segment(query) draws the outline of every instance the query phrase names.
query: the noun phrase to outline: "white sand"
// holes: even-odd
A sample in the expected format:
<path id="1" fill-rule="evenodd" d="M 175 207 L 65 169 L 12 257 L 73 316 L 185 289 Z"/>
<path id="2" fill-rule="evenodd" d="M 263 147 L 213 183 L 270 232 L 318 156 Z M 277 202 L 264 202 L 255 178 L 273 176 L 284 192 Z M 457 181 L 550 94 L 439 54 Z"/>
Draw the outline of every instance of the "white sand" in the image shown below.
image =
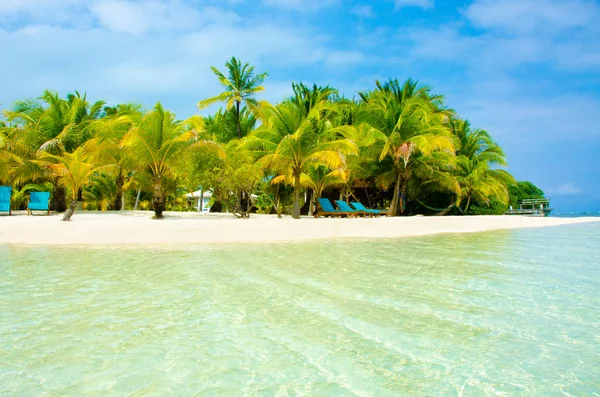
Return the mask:
<path id="1" fill-rule="evenodd" d="M 60 222 L 62 215 L 40 215 L 28 216 L 19 213 L 8 216 L 0 215 L 0 244 L 27 244 L 50 245 L 81 244 L 168 244 L 296 241 L 333 238 L 392 238 L 449 233 L 466 233 L 505 229 L 541 227 L 600 221 L 600 218 L 551 218 L 508 216 L 415 217 L 339 219 L 323 218 L 316 219 L 307 217 L 297 220 L 287 216 L 282 219 L 269 215 L 252 215 L 250 219 L 238 219 L 228 214 L 166 213 L 165 219 L 153 221 L 151 212 L 126 211 L 121 213 L 109 212 L 87 212 L 75 213 L 71 222 Z"/>

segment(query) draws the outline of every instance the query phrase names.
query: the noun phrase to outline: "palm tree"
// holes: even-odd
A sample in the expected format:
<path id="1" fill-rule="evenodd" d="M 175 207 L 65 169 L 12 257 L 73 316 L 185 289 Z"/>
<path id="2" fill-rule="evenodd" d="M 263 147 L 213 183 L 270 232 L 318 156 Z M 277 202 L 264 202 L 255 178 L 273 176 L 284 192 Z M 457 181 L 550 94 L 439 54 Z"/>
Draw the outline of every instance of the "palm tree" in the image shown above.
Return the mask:
<path id="1" fill-rule="evenodd" d="M 507 205 L 509 200 L 508 186 L 516 184 L 515 179 L 506 171 L 497 167 L 507 166 L 504 152 L 492 139 L 487 131 L 480 129 L 472 130 L 468 121 L 460 120 L 451 120 L 452 131 L 459 141 L 456 161 L 457 165 L 454 175 L 460 187 L 460 194 L 457 199 L 457 205 L 461 212 L 467 213 L 472 200 L 485 205 L 489 205 L 491 200 L 495 199 L 503 204 Z M 466 200 L 464 208 L 459 205 Z"/>
<path id="2" fill-rule="evenodd" d="M 428 87 L 421 86 L 409 79 L 401 86 L 397 80 L 391 80 L 383 85 L 377 82 L 378 89 L 370 93 L 360 93 L 364 103 L 360 106 L 357 117 L 362 123 L 360 130 L 367 140 L 382 142 L 379 158 L 380 163 L 387 159 L 390 163 L 386 170 L 378 176 L 378 181 L 384 188 L 394 184 L 393 198 L 389 210 L 389 215 L 394 216 L 403 211 L 403 202 L 406 196 L 406 187 L 413 173 L 423 161 L 418 161 L 419 157 L 427 157 L 437 151 L 454 152 L 454 144 L 450 133 L 444 122 L 448 117 L 450 112 L 443 108 L 440 96 L 432 96 Z"/>
<path id="3" fill-rule="evenodd" d="M 139 125 L 142 116 L 141 111 L 141 106 L 127 103 L 105 108 L 105 113 L 104 122 L 98 130 L 96 137 L 86 143 L 86 148 L 99 163 L 114 165 L 114 182 L 116 189 L 114 200 L 109 206 L 114 210 L 120 210 L 124 208 L 123 189 L 129 174 L 135 167 L 134 158 L 131 154 L 121 143 L 122 138 L 129 130 L 133 126 Z"/>
<path id="4" fill-rule="evenodd" d="M 98 101 L 90 105 L 87 101 L 86 96 L 79 93 L 68 94 L 66 99 L 60 99 L 57 93 L 46 90 L 41 97 L 36 100 L 28 99 L 16 102 L 12 110 L 6 111 L 4 113 L 8 121 L 12 122 L 19 126 L 26 128 L 27 134 L 21 138 L 31 147 L 54 154 L 60 154 L 65 151 L 72 152 L 93 136 L 101 118 L 104 105 L 104 101 Z"/>
<path id="5" fill-rule="evenodd" d="M 78 93 L 68 94 L 66 99 L 59 98 L 57 93 L 46 90 L 40 98 L 17 101 L 11 110 L 4 112 L 5 117 L 18 128 L 18 144 L 30 152 L 41 151 L 60 156 L 64 152 L 71 153 L 94 136 L 95 132 L 102 122 L 101 118 L 104 101 L 98 101 L 90 105 L 87 101 L 86 96 Z M 51 207 L 63 212 L 66 208 L 64 187 L 55 179 Z M 30 165 L 24 164 L 22 168 L 35 168 Z M 32 157 L 27 161 L 33 161 Z"/>
<path id="6" fill-rule="evenodd" d="M 117 185 L 113 174 L 109 173 L 102 173 L 93 176 L 88 186 L 84 188 L 83 196 L 86 203 L 94 205 L 101 211 L 105 211 L 114 205 L 117 194 Z"/>
<path id="7" fill-rule="evenodd" d="M 152 176 L 154 188 L 153 199 L 153 207 L 155 214 L 155 218 L 160 219 L 165 208 L 163 184 L 163 178 L 172 173 L 173 165 L 180 155 L 182 150 L 193 142 L 197 140 L 199 130 L 203 128 L 203 121 L 198 117 L 191 118 L 184 122 L 176 121 L 173 113 L 164 109 L 159 101 L 153 109 L 144 115 L 139 125 L 130 129 L 123 138 L 121 144 L 135 159 L 135 163 L 142 169 L 148 169 Z"/>
<path id="8" fill-rule="evenodd" d="M 226 102 L 226 109 L 235 109 L 236 121 L 236 129 L 238 138 L 242 139 L 242 132 L 240 118 L 241 108 L 242 102 L 253 113 L 257 113 L 259 107 L 259 103 L 255 98 L 256 94 L 264 90 L 262 84 L 268 73 L 255 74 L 254 67 L 247 63 L 243 64 L 233 56 L 226 64 L 228 71 L 227 77 L 217 69 L 211 66 L 212 71 L 218 77 L 219 81 L 225 88 L 224 92 L 214 97 L 203 100 L 198 103 L 198 107 L 202 109 L 215 103 L 220 102 Z"/>
<path id="9" fill-rule="evenodd" d="M 263 151 L 262 162 L 277 174 L 270 183 L 286 183 L 294 186 L 294 196 L 292 210 L 292 216 L 297 219 L 300 217 L 300 203 L 299 198 L 302 185 L 302 180 L 311 166 L 323 166 L 332 169 L 340 169 L 345 167 L 346 159 L 345 154 L 357 154 L 358 150 L 356 144 L 344 135 L 349 133 L 346 127 L 332 127 L 328 121 L 323 119 L 324 110 L 331 110 L 324 101 L 313 107 L 307 116 L 303 107 L 292 101 L 287 101 L 275 107 L 270 106 L 264 111 L 265 117 L 262 126 L 252 134 L 247 144 Z"/>
<path id="10" fill-rule="evenodd" d="M 71 195 L 71 200 L 77 200 L 79 194 L 83 187 L 89 184 L 93 176 L 104 170 L 108 170 L 111 166 L 103 165 L 99 166 L 89 162 L 89 156 L 86 155 L 84 147 L 82 146 L 71 153 L 64 153 L 60 156 L 55 155 L 45 152 L 40 152 L 37 162 L 47 168 L 52 175 L 56 177 L 61 186 L 67 188 Z"/>
<path id="11" fill-rule="evenodd" d="M 345 183 L 348 178 L 348 173 L 347 169 L 342 168 L 330 170 L 330 168 L 317 164 L 308 167 L 307 172 L 301 175 L 301 185 L 310 187 L 312 190 L 312 194 L 309 200 L 310 203 L 308 216 L 313 214 L 313 209 L 316 209 L 316 199 L 320 197 L 326 188 L 334 186 L 339 186 Z"/>

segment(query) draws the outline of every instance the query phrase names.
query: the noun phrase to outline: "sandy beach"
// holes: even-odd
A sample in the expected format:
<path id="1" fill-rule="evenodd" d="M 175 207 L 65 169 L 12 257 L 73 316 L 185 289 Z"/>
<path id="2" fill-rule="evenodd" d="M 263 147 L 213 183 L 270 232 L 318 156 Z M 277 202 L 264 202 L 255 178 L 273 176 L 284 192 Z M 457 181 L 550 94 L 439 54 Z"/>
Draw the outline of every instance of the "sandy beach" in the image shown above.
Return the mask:
<path id="1" fill-rule="evenodd" d="M 40 245 L 91 244 L 173 244 L 294 241 L 335 238 L 393 238 L 451 233 L 469 233 L 505 229 L 545 227 L 588 222 L 599 222 L 600 218 L 551 218 L 508 216 L 413 217 L 340 219 L 304 217 L 298 221 L 286 216 L 281 220 L 273 215 L 253 215 L 248 219 L 238 219 L 228 214 L 167 213 L 163 220 L 153 220 L 151 212 L 133 211 L 117 212 L 88 212 L 76 213 L 71 222 L 62 222 L 59 214 L 47 216 L 40 215 L 30 216 L 15 213 L 11 216 L 0 216 L 0 244 L 29 244 Z"/>

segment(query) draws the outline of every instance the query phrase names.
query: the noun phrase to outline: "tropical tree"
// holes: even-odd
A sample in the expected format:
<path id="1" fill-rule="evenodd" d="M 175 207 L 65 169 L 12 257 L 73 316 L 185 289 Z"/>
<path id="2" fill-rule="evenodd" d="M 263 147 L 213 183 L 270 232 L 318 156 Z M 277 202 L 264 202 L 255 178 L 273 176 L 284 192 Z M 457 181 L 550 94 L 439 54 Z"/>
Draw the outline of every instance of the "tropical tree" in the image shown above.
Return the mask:
<path id="1" fill-rule="evenodd" d="M 473 200 L 482 205 L 489 206 L 492 200 L 496 200 L 504 205 L 508 205 L 509 197 L 508 187 L 516 183 L 511 175 L 506 171 L 499 168 L 507 165 L 504 152 L 492 139 L 487 131 L 480 129 L 471 129 L 469 122 L 462 120 L 452 120 L 451 124 L 454 135 L 458 138 L 458 146 L 456 162 L 456 168 L 453 173 L 460 187 L 460 194 L 457 199 L 457 206 L 463 213 L 467 213 L 470 205 Z M 465 204 L 461 208 L 461 202 Z"/>
<path id="2" fill-rule="evenodd" d="M 379 163 L 389 159 L 389 165 L 378 177 L 379 184 L 386 188 L 393 184 L 395 189 L 388 214 L 394 216 L 403 211 L 403 200 L 406 200 L 408 182 L 420 166 L 436 151 L 454 152 L 454 145 L 450 132 L 444 123 L 451 112 L 443 108 L 442 97 L 430 94 L 430 89 L 426 86 L 421 86 L 409 79 L 401 86 L 397 80 L 391 80 L 384 84 L 377 83 L 377 90 L 369 93 L 361 93 L 363 104 L 359 107 L 358 116 L 361 134 L 367 137 L 366 139 L 379 141 L 382 145 L 379 157 Z"/>
<path id="3" fill-rule="evenodd" d="M 348 173 L 347 168 L 332 169 L 318 164 L 313 165 L 308 167 L 305 173 L 301 174 L 301 185 L 310 187 L 312 193 L 308 203 L 310 203 L 308 215 L 312 215 L 316 208 L 316 199 L 319 198 L 328 187 L 339 186 L 343 185 L 348 180 Z"/>
<path id="4" fill-rule="evenodd" d="M 247 63 L 243 64 L 233 56 L 226 64 L 228 75 L 227 77 L 215 67 L 211 67 L 212 71 L 218 78 L 225 91 L 218 95 L 198 102 L 198 107 L 202 109 L 215 103 L 220 102 L 226 102 L 226 110 L 235 109 L 236 132 L 239 139 L 242 139 L 241 117 L 242 103 L 253 113 L 258 114 L 259 102 L 255 99 L 256 94 L 264 90 L 262 84 L 268 73 L 263 73 L 255 74 L 254 67 Z"/>
<path id="5" fill-rule="evenodd" d="M 117 185 L 113 173 L 100 173 L 92 177 L 90 183 L 83 189 L 83 197 L 87 207 L 85 209 L 94 208 L 104 211 L 110 208 L 114 205 L 117 192 Z"/>
<path id="6" fill-rule="evenodd" d="M 120 210 L 124 208 L 124 202 L 123 189 L 126 182 L 136 165 L 134 157 L 130 151 L 121 144 L 123 138 L 128 131 L 134 126 L 139 125 L 142 115 L 140 105 L 127 103 L 118 105 L 113 107 L 105 107 L 105 116 L 102 124 L 98 130 L 95 137 L 86 143 L 86 148 L 96 161 L 103 164 L 110 164 L 114 166 L 113 170 L 115 191 L 114 200 L 109 206 L 113 210 Z"/>
<path id="7" fill-rule="evenodd" d="M 247 144 L 253 148 L 261 150 L 263 155 L 261 159 L 263 164 L 278 175 L 271 180 L 272 184 L 281 183 L 291 184 L 294 188 L 292 215 L 297 220 L 300 216 L 300 193 L 302 186 L 302 180 L 306 178 L 306 173 L 310 167 L 321 165 L 333 169 L 345 168 L 346 154 L 356 154 L 358 150 L 356 144 L 344 136 L 349 133 L 347 127 L 333 127 L 323 117 L 325 110 L 333 111 L 324 101 L 313 107 L 306 116 L 305 109 L 292 101 L 288 101 L 281 104 L 276 107 L 270 106 L 264 112 L 265 116 L 262 126 L 253 133 Z"/>
<path id="8" fill-rule="evenodd" d="M 203 129 L 203 120 L 199 117 L 193 117 L 184 122 L 176 121 L 173 113 L 164 109 L 159 101 L 152 111 L 147 112 L 143 117 L 139 125 L 130 129 L 121 141 L 121 145 L 133 155 L 136 165 L 142 170 L 148 170 L 152 176 L 153 182 L 153 207 L 155 214 L 155 218 L 160 219 L 165 209 L 165 204 L 163 186 L 163 178 L 167 176 L 173 172 L 173 165 L 180 156 L 182 150 L 194 142 L 198 142 L 198 132 Z"/>
<path id="9" fill-rule="evenodd" d="M 111 166 L 103 165 L 96 165 L 90 162 L 83 145 L 70 154 L 66 152 L 59 156 L 44 152 L 40 152 L 36 162 L 48 169 L 49 173 L 57 179 L 60 185 L 67 189 L 71 196 L 71 200 L 77 200 L 83 187 L 89 184 L 93 176 L 104 170 L 108 170 Z"/>
<path id="10" fill-rule="evenodd" d="M 538 187 L 531 182 L 527 181 L 519 181 L 514 185 L 509 186 L 510 205 L 516 208 L 520 205 L 523 199 L 537 199 L 544 198 L 545 196 L 544 192 Z"/>
<path id="11" fill-rule="evenodd" d="M 204 155 L 202 164 L 197 164 L 201 170 L 202 186 L 210 186 L 214 198 L 229 212 L 240 218 L 248 218 L 252 207 L 251 198 L 252 194 L 264 176 L 262 164 L 256 162 L 252 153 L 245 148 L 240 146 L 238 141 L 234 140 L 226 144 L 219 144 L 219 148 L 209 148 L 212 152 L 210 156 Z"/>
<path id="12" fill-rule="evenodd" d="M 71 153 L 94 136 L 97 129 L 102 122 L 101 118 L 104 101 L 98 101 L 92 104 L 87 101 L 86 96 L 79 93 L 68 94 L 66 99 L 60 98 L 57 93 L 46 90 L 40 98 L 17 101 L 12 109 L 4 112 L 5 118 L 17 128 L 16 145 L 20 146 L 20 153 L 41 151 L 60 156 L 64 152 Z M 64 188 L 55 177 L 53 182 L 54 186 L 51 206 L 58 211 L 62 211 L 66 208 Z M 21 157 L 25 160 L 20 168 L 25 171 L 25 175 L 32 173 L 36 168 L 29 163 L 35 160 L 32 155 Z"/>

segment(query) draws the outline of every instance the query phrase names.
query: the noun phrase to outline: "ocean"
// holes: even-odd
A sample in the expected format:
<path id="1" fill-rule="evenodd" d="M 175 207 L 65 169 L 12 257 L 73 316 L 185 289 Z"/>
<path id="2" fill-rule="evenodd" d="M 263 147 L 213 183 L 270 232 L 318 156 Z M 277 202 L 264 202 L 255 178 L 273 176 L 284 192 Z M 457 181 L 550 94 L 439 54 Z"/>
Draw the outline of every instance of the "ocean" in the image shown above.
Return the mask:
<path id="1" fill-rule="evenodd" d="M 32 247 L 0 244 L 0 395 L 71 395 L 344 396 L 493 396 L 504 395 L 551 396 L 600 396 L 600 222 L 556 227 L 395 239 L 359 240 L 353 239 L 295 243 L 135 247 Z"/>

